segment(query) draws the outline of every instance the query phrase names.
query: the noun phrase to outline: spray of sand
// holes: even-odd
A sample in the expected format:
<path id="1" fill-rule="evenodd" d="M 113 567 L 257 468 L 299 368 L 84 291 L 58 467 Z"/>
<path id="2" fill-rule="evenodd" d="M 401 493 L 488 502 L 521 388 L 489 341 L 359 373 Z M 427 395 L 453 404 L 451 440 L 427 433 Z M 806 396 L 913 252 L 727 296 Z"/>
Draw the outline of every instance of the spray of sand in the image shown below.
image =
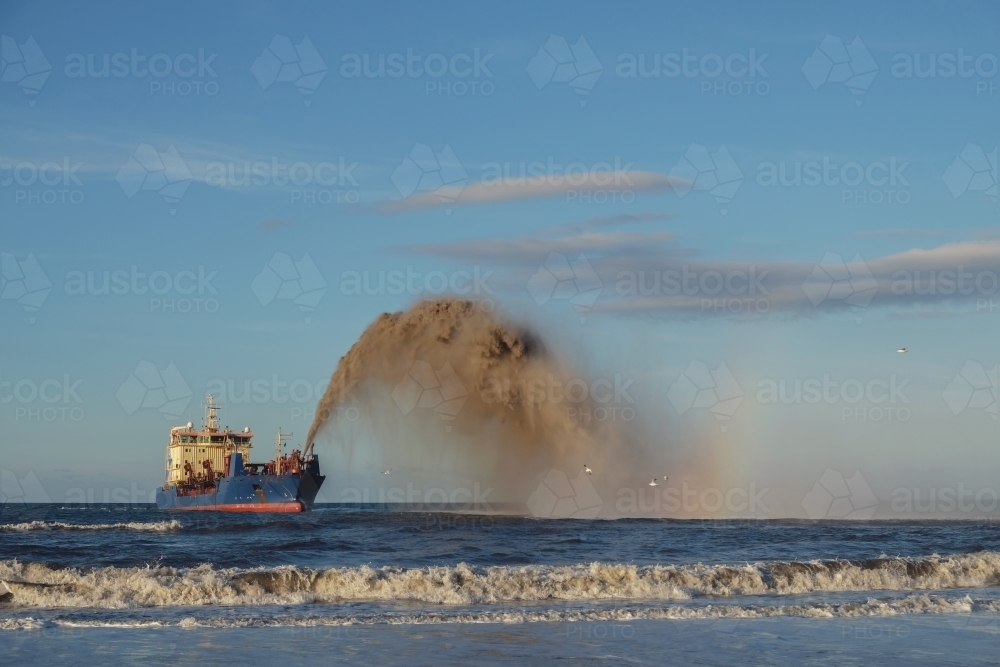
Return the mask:
<path id="1" fill-rule="evenodd" d="M 340 361 L 319 404 L 307 438 L 307 454 L 339 406 L 359 395 L 380 406 L 365 412 L 373 426 L 402 435 L 406 457 L 429 466 L 460 461 L 462 470 L 477 478 L 515 490 L 499 480 L 519 481 L 515 494 L 537 483 L 536 474 L 554 466 L 570 471 L 609 458 L 622 440 L 611 426 L 584 418 L 594 413 L 591 397 L 571 389 L 585 387 L 587 382 L 574 373 L 528 327 L 512 325 L 474 302 L 453 298 L 421 301 L 405 312 L 379 315 Z M 340 438 L 333 444 L 347 448 L 348 456 L 353 443 Z"/>

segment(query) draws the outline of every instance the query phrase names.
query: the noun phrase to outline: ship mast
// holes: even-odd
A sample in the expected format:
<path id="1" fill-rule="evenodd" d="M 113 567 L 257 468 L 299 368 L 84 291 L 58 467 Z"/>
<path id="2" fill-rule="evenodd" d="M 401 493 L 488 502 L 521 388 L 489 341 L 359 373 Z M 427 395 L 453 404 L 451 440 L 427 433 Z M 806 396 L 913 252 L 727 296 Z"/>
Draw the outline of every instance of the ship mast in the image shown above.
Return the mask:
<path id="1" fill-rule="evenodd" d="M 212 394 L 209 394 L 203 406 L 205 407 L 205 417 L 203 423 L 203 429 L 210 431 L 217 431 L 219 422 L 217 413 L 219 408 L 215 405 Z"/>
<path id="2" fill-rule="evenodd" d="M 294 433 L 282 434 L 280 427 L 277 434 L 275 444 L 276 448 L 275 469 L 275 475 L 281 475 L 281 463 L 283 452 L 283 444 L 284 440 L 292 436 Z"/>

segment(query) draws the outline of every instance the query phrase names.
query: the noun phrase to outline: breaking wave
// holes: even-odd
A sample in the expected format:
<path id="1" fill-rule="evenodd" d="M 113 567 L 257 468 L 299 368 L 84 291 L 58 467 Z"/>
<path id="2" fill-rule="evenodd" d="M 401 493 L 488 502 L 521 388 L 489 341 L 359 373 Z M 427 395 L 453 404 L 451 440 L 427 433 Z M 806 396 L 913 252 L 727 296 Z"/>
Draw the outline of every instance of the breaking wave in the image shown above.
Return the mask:
<path id="1" fill-rule="evenodd" d="M 173 568 L 153 565 L 134 568 L 103 567 L 87 569 L 67 568 L 17 561 L 0 561 L 0 578 L 8 589 L 0 593 L 13 607 L 58 607 L 118 609 L 212 605 L 242 606 L 377 601 L 410 601 L 447 605 L 511 603 L 537 601 L 678 601 L 707 596 L 784 595 L 831 591 L 927 591 L 1000 585 L 1000 552 L 985 552 L 947 556 L 799 562 L 773 562 L 738 565 L 668 565 L 640 566 L 618 563 L 597 563 L 566 566 L 475 567 L 465 564 L 417 568 L 363 566 L 314 570 L 291 566 L 254 570 L 217 568 L 207 564 L 192 568 Z"/>
<path id="2" fill-rule="evenodd" d="M 95 531 L 108 530 L 138 531 L 145 532 L 165 532 L 182 529 L 182 524 L 176 520 L 157 522 L 123 522 L 111 524 L 77 524 L 61 522 L 50 522 L 37 520 L 29 522 L 13 524 L 0 524 L 0 531 L 33 531 L 56 530 L 91 530 Z"/>
<path id="3" fill-rule="evenodd" d="M 975 600 L 967 595 L 956 600 L 928 594 L 916 594 L 896 599 L 882 600 L 871 598 L 859 602 L 748 606 L 730 605 L 708 605 L 696 607 L 675 605 L 666 607 L 634 606 L 587 610 L 545 609 L 541 610 L 467 611 L 380 612 L 367 614 L 324 615 L 306 615 L 284 614 L 272 617 L 249 616 L 193 617 L 154 620 L 123 618 L 89 619 L 37 619 L 30 617 L 0 619 L 0 630 L 30 630 L 51 627 L 90 628 L 150 628 L 171 627 L 194 628 L 291 627 L 462 624 L 490 623 L 511 624 L 546 622 L 627 622 L 645 620 L 734 620 L 781 617 L 829 618 L 887 617 L 908 614 L 958 614 L 957 626 L 994 623 L 1000 609 L 1000 601 L 993 599 Z M 982 618 L 977 621 L 972 620 L 974 614 Z"/>

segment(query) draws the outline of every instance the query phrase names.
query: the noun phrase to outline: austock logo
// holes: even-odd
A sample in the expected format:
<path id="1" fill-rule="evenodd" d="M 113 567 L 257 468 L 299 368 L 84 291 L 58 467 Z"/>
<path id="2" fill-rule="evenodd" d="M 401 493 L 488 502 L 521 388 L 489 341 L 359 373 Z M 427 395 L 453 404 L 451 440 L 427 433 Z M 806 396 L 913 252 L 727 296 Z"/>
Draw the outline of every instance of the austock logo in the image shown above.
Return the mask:
<path id="1" fill-rule="evenodd" d="M 563 471 L 551 469 L 529 497 L 526 504 L 533 517 L 542 518 L 597 518 L 603 506 L 603 501 L 593 486 L 587 473 L 583 469 L 572 481 Z"/>
<path id="2" fill-rule="evenodd" d="M 251 71 L 261 88 L 265 90 L 275 83 L 289 83 L 295 86 L 301 94 L 307 96 L 315 94 L 327 72 L 327 66 L 308 37 L 304 37 L 299 44 L 294 45 L 288 37 L 277 34 L 252 65 Z M 310 106 L 311 100 L 306 97 L 304 106 Z"/>
<path id="3" fill-rule="evenodd" d="M 828 34 L 803 65 L 802 70 L 814 91 L 827 83 L 842 83 L 855 97 L 855 106 L 862 106 L 862 97 L 871 85 L 879 70 L 878 66 L 859 36 L 850 43 L 845 45 L 840 38 Z"/>
<path id="4" fill-rule="evenodd" d="M 838 381 L 825 372 L 822 377 L 777 379 L 765 378 L 757 382 L 756 401 L 763 405 L 818 405 L 839 406 L 842 421 L 908 421 L 912 415 L 912 410 L 907 405 L 911 402 L 905 392 L 910 379 L 899 379 L 895 373 L 889 375 L 887 379 L 877 378 L 864 381 L 853 378 Z"/>
<path id="5" fill-rule="evenodd" d="M 447 422 L 455 419 L 469 396 L 469 393 L 449 362 L 445 362 L 441 369 L 435 371 L 429 363 L 417 360 L 413 363 L 406 375 L 392 391 L 391 397 L 403 414 L 407 415 L 417 408 L 433 409 L 443 421 Z M 452 427 L 446 423 L 445 428 L 446 432 L 450 432 Z"/>
<path id="6" fill-rule="evenodd" d="M 681 375 L 668 390 L 667 398 L 681 416 L 693 408 L 705 408 L 712 412 L 720 423 L 720 428 L 723 433 L 729 429 L 726 423 L 731 419 L 742 400 L 744 393 L 725 363 L 720 363 L 716 369 L 710 370 L 704 362 L 692 361 Z"/>
<path id="7" fill-rule="evenodd" d="M 574 202 L 582 204 L 634 203 L 637 190 L 647 186 L 643 183 L 637 184 L 633 161 L 626 162 L 618 155 L 612 160 L 602 160 L 593 162 L 573 161 L 565 164 L 550 155 L 546 160 L 487 162 L 482 165 L 480 179 L 477 185 L 482 186 L 482 193 L 488 197 L 487 188 L 514 188 L 529 191 L 535 189 L 541 194 L 547 191 L 565 194 L 567 203 Z"/>
<path id="8" fill-rule="evenodd" d="M 925 488 L 915 487 L 911 488 L 897 487 L 892 493 L 891 509 L 897 514 L 913 514 L 934 515 L 959 513 L 968 516 L 990 517 L 997 509 L 1000 497 L 995 489 L 987 487 L 983 488 L 968 488 L 960 481 L 956 486 L 948 486 Z"/>
<path id="9" fill-rule="evenodd" d="M 218 83 L 211 79 L 217 79 L 218 75 L 213 68 L 213 62 L 218 53 L 206 53 L 205 48 L 198 48 L 197 54 L 185 52 L 174 55 L 165 53 L 143 54 L 135 47 L 127 53 L 71 53 L 66 58 L 64 72 L 67 78 L 132 78 L 139 79 L 152 78 L 149 89 L 150 95 L 156 94 L 174 96 L 206 95 L 213 96 L 219 92 Z"/>
<path id="10" fill-rule="evenodd" d="M 982 192 L 991 199 L 993 203 L 997 203 L 998 174 L 997 147 L 987 154 L 982 146 L 968 143 L 947 169 L 942 178 L 955 199 L 967 192 Z"/>
<path id="11" fill-rule="evenodd" d="M 470 53 L 458 53 L 448 56 L 442 53 L 418 54 L 411 48 L 407 48 L 405 54 L 401 52 L 371 54 L 347 53 L 341 57 L 340 75 L 345 78 L 398 79 L 405 77 L 411 79 L 429 78 L 424 87 L 426 95 L 436 94 L 440 96 L 491 96 L 496 88 L 491 80 L 494 76 L 488 65 L 493 56 L 492 52 L 485 54 L 477 47 Z"/>
<path id="12" fill-rule="evenodd" d="M 172 143 L 162 154 L 151 144 L 140 144 L 115 176 L 125 195 L 130 199 L 141 191 L 153 191 L 159 193 L 167 204 L 175 205 L 180 201 L 193 179 L 193 175 Z M 171 215 L 176 214 L 176 208 L 170 208 Z"/>
<path id="13" fill-rule="evenodd" d="M 81 406 L 84 402 L 77 390 L 84 381 L 65 373 L 61 378 L 50 377 L 39 380 L 32 378 L 0 378 L 0 404 L 12 406 L 14 421 L 43 422 L 80 422 L 85 416 L 85 410 Z"/>
<path id="14" fill-rule="evenodd" d="M 703 144 L 692 144 L 684 155 L 670 171 L 669 176 L 674 179 L 674 188 L 680 199 L 693 190 L 705 191 L 712 195 L 720 205 L 720 214 L 725 215 L 728 211 L 727 206 L 732 200 L 742 183 L 744 177 L 725 145 L 721 145 L 715 152 L 710 152 Z"/>
<path id="15" fill-rule="evenodd" d="M 764 96 L 770 92 L 769 75 L 763 65 L 770 54 L 762 53 L 751 47 L 746 54 L 736 52 L 727 54 L 713 53 L 697 54 L 685 47 L 678 52 L 646 54 L 624 53 L 617 57 L 615 73 L 619 78 L 676 79 L 699 80 L 701 95 L 728 96 Z"/>
<path id="16" fill-rule="evenodd" d="M 565 38 L 552 34 L 529 63 L 525 69 L 539 91 L 552 83 L 566 83 L 577 93 L 581 107 L 587 104 L 587 98 L 603 71 L 603 67 L 584 37 L 580 37 L 575 44 L 570 45 Z"/>
<path id="17" fill-rule="evenodd" d="M 116 393 L 116 398 L 129 416 L 141 409 L 156 409 L 167 419 L 177 419 L 183 414 L 192 397 L 192 391 L 173 362 L 169 363 L 164 369 L 160 370 L 150 361 L 143 360 L 139 362 Z"/>
<path id="18" fill-rule="evenodd" d="M 443 205 L 455 202 L 468 181 L 468 174 L 448 144 L 439 152 L 435 152 L 429 145 L 417 143 L 392 174 L 391 178 L 399 193 L 404 198 L 425 193 L 433 193 Z M 450 213 L 451 209 L 446 209 L 446 213 Z"/>
<path id="19" fill-rule="evenodd" d="M 0 299 L 17 301 L 29 314 L 29 323 L 34 324 L 37 318 L 32 314 L 39 310 L 46 299 L 52 287 L 51 283 L 33 254 L 29 253 L 24 260 L 18 260 L 14 254 L 5 252 L 0 255 L 0 271 L 2 271 L 2 282 L 0 282 Z"/>
<path id="20" fill-rule="evenodd" d="M 944 614 L 949 625 L 955 632 L 972 632 L 977 634 L 969 636 L 985 636 L 981 633 L 987 633 L 995 637 L 1000 633 L 1000 610 L 991 607 L 989 603 L 975 602 L 968 597 L 956 604 L 962 604 L 966 607 L 959 613 Z"/>
<path id="21" fill-rule="evenodd" d="M 597 301 L 603 289 L 603 285 L 587 258 L 582 253 L 574 261 L 569 261 L 565 255 L 552 252 L 529 279 L 526 286 L 527 290 L 537 305 L 542 306 L 550 300 L 567 300 L 581 316 L 581 322 L 585 322 L 586 316 Z"/>
<path id="22" fill-rule="evenodd" d="M 892 156 L 885 160 L 862 162 L 855 160 L 839 163 L 824 155 L 821 160 L 796 161 L 792 163 L 784 162 L 763 162 L 757 165 L 756 183 L 763 187 L 821 187 L 840 188 L 842 203 L 871 204 L 907 204 L 911 201 L 910 185 L 905 172 L 911 163 Z"/>
<path id="23" fill-rule="evenodd" d="M 195 270 L 139 272 L 137 265 L 131 265 L 128 269 L 106 270 L 73 270 L 66 273 L 63 291 L 69 296 L 103 297 L 108 296 L 149 296 L 148 305 L 150 312 L 175 313 L 216 313 L 219 309 L 218 292 L 212 283 L 218 271 L 207 271 L 202 264 Z"/>
<path id="24" fill-rule="evenodd" d="M 83 166 L 81 162 L 75 162 L 65 155 L 61 161 L 49 161 L 43 162 L 21 161 L 12 162 L 0 161 L 0 184 L 4 187 L 15 186 L 14 202 L 18 204 L 81 204 L 84 200 L 83 185 L 77 173 Z"/>
<path id="25" fill-rule="evenodd" d="M 955 52 L 921 53 L 896 53 L 892 59 L 891 74 L 894 78 L 913 79 L 957 79 L 974 80 L 976 95 L 994 95 L 997 91 L 996 82 L 991 80 L 998 74 L 998 59 L 996 54 L 988 52 L 968 53 L 960 46 Z"/>
<path id="26" fill-rule="evenodd" d="M 242 161 L 212 161 L 206 165 L 204 182 L 208 185 L 225 189 L 255 187 L 289 188 L 291 203 L 312 204 L 357 204 L 360 199 L 359 185 L 353 174 L 359 162 L 349 162 L 342 155 L 335 161 L 326 161 L 315 163 L 300 161 L 288 163 L 273 155 L 270 160 Z"/>
<path id="27" fill-rule="evenodd" d="M 32 470 L 23 478 L 19 479 L 15 473 L 9 470 L 3 469 L 0 472 L 0 508 L 8 509 L 12 506 L 34 503 L 48 503 L 52 501 Z"/>
<path id="28" fill-rule="evenodd" d="M 990 369 L 986 369 L 983 364 L 975 361 L 969 360 L 946 387 L 943 393 L 943 397 L 950 410 L 956 416 L 967 409 L 984 409 L 995 422 L 998 418 L 998 369 L 1000 365 L 996 364 Z"/>
<path id="29" fill-rule="evenodd" d="M 29 97 L 29 105 L 33 107 L 36 103 L 32 97 L 38 94 L 45 83 L 52 69 L 50 64 L 31 35 L 24 43 L 19 45 L 15 38 L 3 34 L 0 38 L 0 70 L 2 74 L 0 78 L 4 83 L 16 83 Z"/>
<path id="30" fill-rule="evenodd" d="M 472 484 L 472 488 L 456 487 L 449 489 L 434 487 L 424 490 L 416 487 L 413 482 L 407 482 L 405 490 L 402 486 L 382 487 L 374 489 L 368 487 L 360 488 L 342 488 L 339 503 L 361 504 L 375 503 L 405 505 L 408 510 L 440 511 L 445 510 L 475 510 L 491 512 L 493 508 L 488 498 L 494 491 L 493 487 L 482 488 L 478 481 Z M 451 525 L 464 525 L 466 519 L 490 519 L 489 515 L 472 517 L 467 515 L 460 519 L 461 523 L 447 522 Z M 427 517 L 437 525 L 441 525 L 438 517 Z"/>
<path id="31" fill-rule="evenodd" d="M 618 272 L 614 290 L 616 296 L 629 298 L 666 296 L 699 301 L 701 311 L 736 313 L 766 313 L 770 308 L 769 291 L 763 282 L 770 272 L 766 269 L 759 270 L 751 263 L 744 269 L 732 269 L 725 272 L 684 264 L 675 269 L 644 271 L 623 270 Z"/>
<path id="32" fill-rule="evenodd" d="M 276 252 L 250 285 L 260 304 L 265 307 L 275 300 L 291 300 L 305 315 L 305 324 L 311 323 L 311 315 L 327 291 L 327 284 L 309 254 L 305 253 L 300 260 L 294 261 L 288 254 Z"/>
<path id="33" fill-rule="evenodd" d="M 877 510 L 879 503 L 867 482 L 859 470 L 855 471 L 854 475 L 847 480 L 840 471 L 827 469 L 802 501 L 801 505 L 810 519 L 871 519 Z"/>
<path id="34" fill-rule="evenodd" d="M 594 379 L 558 377 L 550 374 L 546 376 L 524 377 L 513 380 L 491 378 L 478 387 L 480 399 L 487 404 L 506 404 L 510 396 L 517 396 L 519 401 L 530 407 L 544 403 L 565 406 L 567 415 L 575 421 L 587 423 L 594 421 L 631 421 L 635 418 L 634 399 L 628 391 L 635 380 L 618 375 Z"/>
<path id="35" fill-rule="evenodd" d="M 494 293 L 488 282 L 493 274 L 492 270 L 482 271 L 479 265 L 474 266 L 472 271 L 458 270 L 446 274 L 442 271 L 435 270 L 424 273 L 416 270 L 413 265 L 408 265 L 403 269 L 368 271 L 347 270 L 341 274 L 340 293 L 344 295 L 357 296 L 367 296 L 402 295 L 431 297 L 445 295 L 454 295 L 477 299 L 476 304 L 488 313 L 495 306 L 490 298 Z"/>
<path id="36" fill-rule="evenodd" d="M 825 301 L 843 301 L 856 315 L 856 322 L 860 324 L 862 320 L 861 314 L 874 297 L 878 289 L 878 284 L 868 266 L 858 254 L 848 263 L 839 255 L 827 252 L 802 284 L 802 288 L 813 306 L 818 306 Z"/>
<path id="37" fill-rule="evenodd" d="M 635 488 L 623 487 L 618 490 L 615 508 L 620 514 L 657 516 L 664 512 L 674 514 L 681 513 L 692 518 L 716 516 L 719 512 L 746 520 L 757 520 L 756 517 L 764 518 L 770 511 L 765 502 L 765 497 L 770 491 L 769 487 L 757 488 L 756 483 L 752 482 L 745 486 L 734 486 L 724 489 L 714 487 L 696 488 L 685 481 L 678 485 L 669 484 L 665 481 L 658 485 L 646 484 Z"/>
<path id="38" fill-rule="evenodd" d="M 323 397 L 328 381 L 303 378 L 287 379 L 274 372 L 270 377 L 242 378 L 213 378 L 207 381 L 203 394 L 211 394 L 218 405 L 259 405 L 270 404 L 288 406 L 291 419 L 296 421 L 315 418 L 318 401 Z M 328 419 L 355 421 L 360 417 L 359 402 L 353 391 L 349 388 L 345 393 L 345 399 L 342 404 L 331 408 L 325 408 L 324 417 Z"/>

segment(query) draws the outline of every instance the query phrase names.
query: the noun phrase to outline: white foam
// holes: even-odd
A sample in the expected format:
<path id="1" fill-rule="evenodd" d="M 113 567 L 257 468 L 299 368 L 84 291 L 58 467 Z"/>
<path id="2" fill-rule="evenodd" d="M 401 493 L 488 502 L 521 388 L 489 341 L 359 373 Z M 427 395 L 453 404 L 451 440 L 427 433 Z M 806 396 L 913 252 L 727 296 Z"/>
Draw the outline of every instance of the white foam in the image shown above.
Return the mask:
<path id="1" fill-rule="evenodd" d="M 0 618 L 0 631 L 5 630 L 30 630 L 39 629 L 45 626 L 45 622 L 28 617 L 26 618 Z"/>
<path id="2" fill-rule="evenodd" d="M 427 610 L 407 613 L 379 613 L 336 616 L 296 616 L 285 614 L 277 617 L 243 616 L 208 617 L 200 618 L 189 616 L 178 620 L 124 619 L 55 620 L 43 621 L 32 618 L 0 619 L 0 630 L 27 630 L 45 627 L 101 628 L 141 628 L 178 627 L 187 628 L 313 627 L 334 626 L 464 624 L 496 623 L 501 624 L 587 622 L 628 622 L 646 620 L 697 621 L 754 619 L 782 617 L 830 618 L 887 617 L 911 614 L 947 614 L 955 616 L 960 626 L 964 617 L 970 622 L 974 613 L 992 622 L 1000 611 L 1000 600 L 975 600 L 968 596 L 951 600 L 929 594 L 916 594 L 892 600 L 868 599 L 864 602 L 750 606 L 728 605 L 685 606 L 681 605 L 582 610 L 546 609 L 542 610 L 468 611 Z"/>
<path id="3" fill-rule="evenodd" d="M 182 529 L 181 523 L 176 520 L 144 523 L 140 522 L 125 522 L 110 524 L 77 524 L 61 522 L 52 522 L 36 520 L 35 521 L 13 524 L 0 524 L 0 531 L 34 531 L 57 530 L 81 530 L 86 531 L 119 530 L 149 532 L 165 532 Z"/>
<path id="4" fill-rule="evenodd" d="M 0 580 L 6 581 L 14 595 L 11 604 L 21 607 L 80 607 L 116 609 L 202 605 L 238 606 L 404 600 L 438 604 L 490 604 L 533 601 L 682 600 L 705 596 L 782 595 L 830 591 L 927 591 L 1000 585 L 1000 552 L 981 552 L 916 559 L 896 558 L 867 561 L 777 562 L 736 565 L 667 565 L 641 566 L 619 563 L 596 563 L 567 566 L 476 567 L 465 564 L 417 568 L 367 566 L 313 570 L 290 566 L 259 570 L 223 569 L 207 564 L 192 568 L 147 567 L 57 568 L 19 561 L 0 561 Z"/>

